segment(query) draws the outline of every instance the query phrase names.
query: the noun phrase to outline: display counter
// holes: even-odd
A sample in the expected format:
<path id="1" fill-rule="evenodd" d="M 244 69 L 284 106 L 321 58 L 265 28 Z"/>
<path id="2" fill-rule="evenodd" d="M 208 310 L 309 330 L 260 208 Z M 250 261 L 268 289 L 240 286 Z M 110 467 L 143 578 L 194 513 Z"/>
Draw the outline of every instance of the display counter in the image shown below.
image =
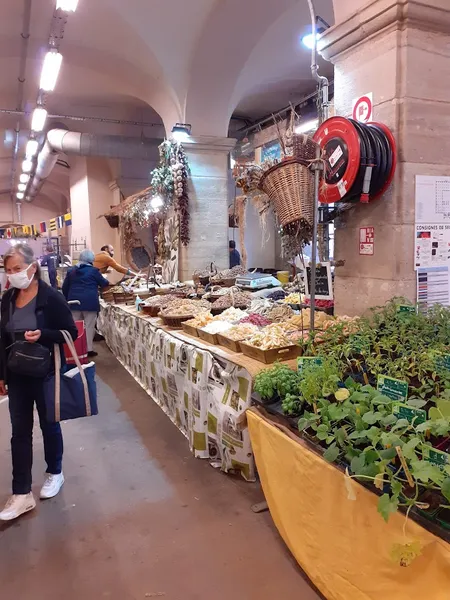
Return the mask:
<path id="1" fill-rule="evenodd" d="M 226 472 L 240 472 L 245 479 L 251 481 L 255 480 L 255 470 L 245 413 L 251 404 L 252 379 L 265 365 L 252 359 L 209 344 L 177 330 L 170 330 L 162 325 L 160 319 L 148 317 L 131 306 L 108 304 L 102 301 L 98 323 L 99 329 L 114 355 L 164 411 L 188 439 L 191 450 L 197 457 L 209 459 Z"/>
<path id="2" fill-rule="evenodd" d="M 411 520 L 405 521 L 405 516 L 399 512 L 391 516 L 388 524 L 377 513 L 377 495 L 347 477 L 334 465 L 329 464 L 308 448 L 305 442 L 264 414 L 253 408 L 247 414 L 252 446 L 260 479 L 271 514 L 277 528 L 292 553 L 311 580 L 328 600 L 447 600 L 450 595 L 450 545 Z M 421 547 L 421 555 L 408 566 L 401 566 L 398 555 L 399 545 L 413 543 Z"/>

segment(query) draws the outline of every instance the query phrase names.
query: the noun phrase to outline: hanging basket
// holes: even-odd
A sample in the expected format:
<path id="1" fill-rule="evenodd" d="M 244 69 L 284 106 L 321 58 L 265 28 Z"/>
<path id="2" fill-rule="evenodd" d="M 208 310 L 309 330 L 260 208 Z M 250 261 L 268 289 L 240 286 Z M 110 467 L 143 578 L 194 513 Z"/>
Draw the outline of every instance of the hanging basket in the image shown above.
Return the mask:
<path id="1" fill-rule="evenodd" d="M 305 134 L 294 134 L 294 157 L 307 166 L 311 164 L 311 162 L 315 160 L 317 156 L 317 149 L 319 145 L 315 142 L 312 138 Z"/>
<path id="2" fill-rule="evenodd" d="M 261 179 L 259 187 L 270 199 L 280 224 L 284 228 L 297 222 L 312 226 L 313 222 L 314 200 L 314 175 L 307 166 L 294 157 L 283 161 L 267 171 Z"/>

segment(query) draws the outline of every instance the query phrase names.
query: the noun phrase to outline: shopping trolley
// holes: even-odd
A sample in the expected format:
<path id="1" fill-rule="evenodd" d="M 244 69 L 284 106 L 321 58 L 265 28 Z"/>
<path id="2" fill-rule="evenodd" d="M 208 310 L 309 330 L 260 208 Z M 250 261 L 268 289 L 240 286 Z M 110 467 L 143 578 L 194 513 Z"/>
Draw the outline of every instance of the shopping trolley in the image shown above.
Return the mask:
<path id="1" fill-rule="evenodd" d="M 88 356 L 87 337 L 85 325 L 84 321 L 74 321 L 78 331 L 78 336 L 74 343 L 77 354 L 81 364 L 87 364 L 89 361 Z M 75 360 L 73 358 L 68 346 L 64 343 L 64 352 L 67 365 L 68 364 L 75 364 Z M 74 301 L 69 301 L 68 304 L 72 306 L 73 305 L 80 305 L 80 301 L 76 300 Z"/>

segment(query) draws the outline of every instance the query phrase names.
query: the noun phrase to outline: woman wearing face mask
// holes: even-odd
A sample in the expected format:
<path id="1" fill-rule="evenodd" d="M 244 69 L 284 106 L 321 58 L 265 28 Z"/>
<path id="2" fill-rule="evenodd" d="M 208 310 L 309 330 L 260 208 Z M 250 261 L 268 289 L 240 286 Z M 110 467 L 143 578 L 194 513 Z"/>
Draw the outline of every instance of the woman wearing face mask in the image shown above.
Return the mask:
<path id="1" fill-rule="evenodd" d="M 0 395 L 9 395 L 9 405 L 12 428 L 11 446 L 13 469 L 12 494 L 0 516 L 0 521 L 10 521 L 35 508 L 36 504 L 31 490 L 33 452 L 32 448 L 33 410 L 36 403 L 44 444 L 45 458 L 47 465 L 47 476 L 40 493 L 41 500 L 57 496 L 65 480 L 62 471 L 63 441 L 60 425 L 46 421 L 43 387 L 44 377 L 32 377 L 11 372 L 7 365 L 9 351 L 14 341 L 24 340 L 32 344 L 40 344 L 52 351 L 55 343 L 63 344 L 64 340 L 60 330 L 67 330 L 74 341 L 77 337 L 77 330 L 70 309 L 62 295 L 41 280 L 40 267 L 34 257 L 32 249 L 27 244 L 17 244 L 8 251 L 4 258 L 4 265 L 11 288 L 3 296 L 1 306 L 0 333 L 1 366 Z"/>

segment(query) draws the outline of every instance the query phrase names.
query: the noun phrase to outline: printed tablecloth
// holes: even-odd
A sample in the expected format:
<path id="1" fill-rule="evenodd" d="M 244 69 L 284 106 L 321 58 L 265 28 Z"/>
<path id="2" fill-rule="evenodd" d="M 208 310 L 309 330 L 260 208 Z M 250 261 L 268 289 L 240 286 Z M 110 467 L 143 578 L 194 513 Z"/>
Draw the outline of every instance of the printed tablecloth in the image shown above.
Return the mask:
<path id="1" fill-rule="evenodd" d="M 102 303 L 98 321 L 98 327 L 110 349 L 121 363 L 164 411 L 188 439 L 191 450 L 196 457 L 209 459 L 226 472 L 239 472 L 248 482 L 255 479 L 254 460 L 244 413 L 251 403 L 252 380 L 246 369 L 212 353 L 181 340 L 148 320 L 131 313 L 121 306 Z"/>

